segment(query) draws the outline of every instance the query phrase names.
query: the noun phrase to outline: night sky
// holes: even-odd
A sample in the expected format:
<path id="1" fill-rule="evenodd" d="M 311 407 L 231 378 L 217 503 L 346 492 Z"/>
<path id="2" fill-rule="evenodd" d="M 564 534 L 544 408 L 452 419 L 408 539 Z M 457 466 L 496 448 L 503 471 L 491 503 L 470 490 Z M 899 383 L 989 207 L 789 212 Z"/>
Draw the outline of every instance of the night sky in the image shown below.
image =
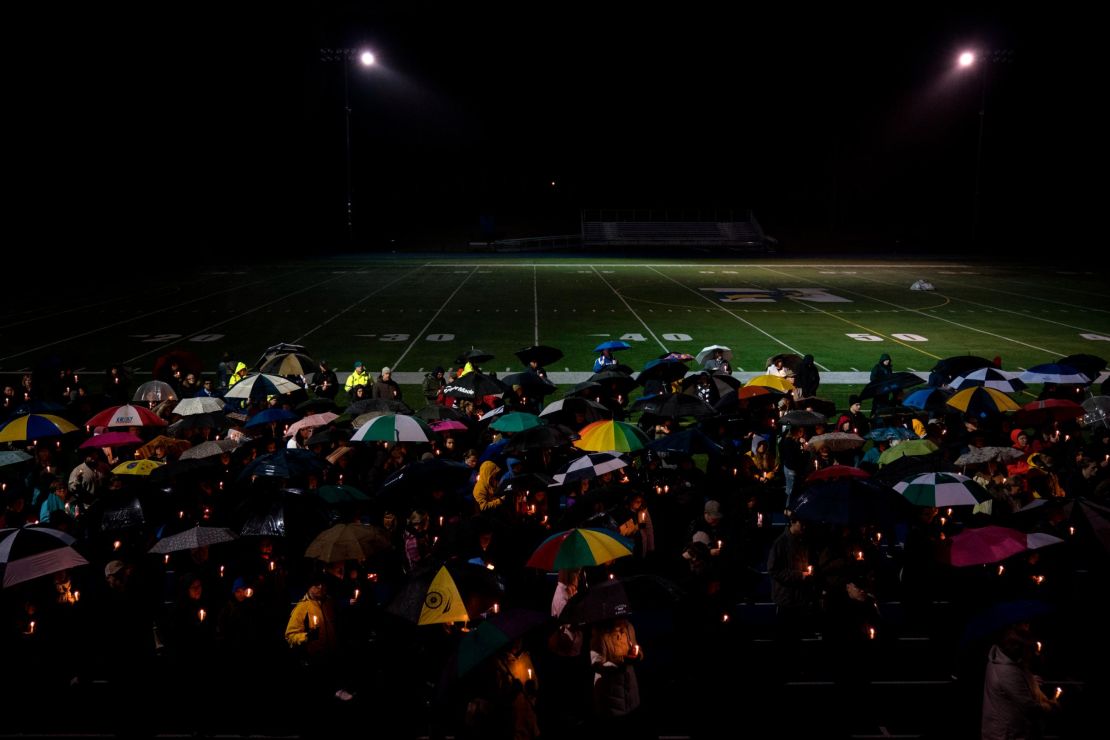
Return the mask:
<path id="1" fill-rule="evenodd" d="M 393 3 L 189 4 L 138 11 L 102 7 L 29 9 L 5 22 L 8 69 L 18 71 L 9 90 L 11 211 L 30 245 L 68 240 L 214 255 L 245 249 L 297 255 L 345 243 L 343 64 L 321 60 L 320 48 L 373 47 L 381 66 L 348 69 L 356 246 L 370 249 L 576 232 L 580 208 L 753 209 L 765 228 L 788 248 L 884 249 L 896 244 L 943 253 L 966 241 L 971 214 L 982 67 L 959 76 L 953 60 L 966 45 L 1006 52 L 988 66 L 980 246 L 1008 249 L 1081 236 L 1096 201 L 1104 148 L 1098 111 L 1106 87 L 1087 18 L 1054 8 L 1052 17 L 1008 3 L 938 7 L 935 3 L 763 8 L 752 4 L 686 4 L 654 10 L 646 3 Z"/>

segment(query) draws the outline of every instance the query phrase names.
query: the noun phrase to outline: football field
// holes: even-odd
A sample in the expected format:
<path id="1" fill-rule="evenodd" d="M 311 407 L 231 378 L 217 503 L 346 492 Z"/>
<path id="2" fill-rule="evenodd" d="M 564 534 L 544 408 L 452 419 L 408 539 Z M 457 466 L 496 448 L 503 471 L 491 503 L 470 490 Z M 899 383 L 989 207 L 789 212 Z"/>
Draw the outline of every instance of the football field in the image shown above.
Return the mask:
<path id="1" fill-rule="evenodd" d="M 139 270 L 88 280 L 74 287 L 9 286 L 0 323 L 0 373 L 59 363 L 97 373 L 112 363 L 125 363 L 141 374 L 170 348 L 194 351 L 212 371 L 224 350 L 251 365 L 265 347 L 280 342 L 298 343 L 342 372 L 361 359 L 373 372 L 390 365 L 401 383 L 413 384 L 434 365 L 448 365 L 464 350 L 476 346 L 497 356 L 484 369 L 500 372 L 520 369 L 513 352 L 534 343 L 562 348 L 566 358 L 548 369 L 556 383 L 577 382 L 590 373 L 596 344 L 620 338 L 633 346 L 617 358 L 636 369 L 667 351 L 695 353 L 704 346 L 720 343 L 734 349 L 734 372 L 763 373 L 768 357 L 780 352 L 813 353 L 827 384 L 856 384 L 884 352 L 891 354 L 895 370 L 928 371 L 939 358 L 967 354 L 1002 358 L 1003 369 L 1016 371 L 1078 352 L 1105 356 L 1110 348 L 1110 306 L 1105 273 L 1021 265 L 903 260 L 799 260 L 766 258 L 714 260 L 479 255 L 327 258 L 251 266 L 220 265 L 151 273 Z M 933 284 L 934 291 L 909 290 L 919 278 Z"/>

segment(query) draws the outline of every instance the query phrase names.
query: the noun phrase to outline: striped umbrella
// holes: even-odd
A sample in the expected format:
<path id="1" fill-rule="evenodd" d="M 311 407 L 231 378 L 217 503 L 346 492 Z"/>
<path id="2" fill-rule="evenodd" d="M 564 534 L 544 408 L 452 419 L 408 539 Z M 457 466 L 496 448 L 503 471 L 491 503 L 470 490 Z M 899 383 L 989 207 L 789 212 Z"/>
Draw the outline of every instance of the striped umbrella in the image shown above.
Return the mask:
<path id="1" fill-rule="evenodd" d="M 632 555 L 633 543 L 614 532 L 602 529 L 576 528 L 553 535 L 540 544 L 525 565 L 550 571 L 559 569 L 581 567 L 598 565 L 622 557 Z"/>
<path id="2" fill-rule="evenodd" d="M 793 390 L 794 386 L 790 380 L 773 375 L 765 374 L 755 376 L 745 384 L 745 387 L 765 387 L 784 392 L 789 392 Z"/>
<path id="3" fill-rule="evenodd" d="M 350 439 L 354 441 L 419 442 L 430 442 L 434 432 L 422 418 L 403 415 L 387 415 L 372 419 L 358 428 Z"/>
<path id="4" fill-rule="evenodd" d="M 553 476 L 560 485 L 570 482 L 595 478 L 606 473 L 621 469 L 629 464 L 617 451 L 610 452 L 599 452 L 586 454 L 561 467 Z"/>
<path id="5" fill-rule="evenodd" d="M 131 475 L 146 476 L 163 465 L 163 463 L 143 459 L 124 462 L 112 469 L 113 473 L 119 475 Z"/>
<path id="6" fill-rule="evenodd" d="M 960 391 L 948 400 L 947 404 L 968 415 L 982 416 L 1009 411 L 1017 411 L 1021 408 L 1004 393 L 993 388 L 976 386 Z"/>
<path id="7" fill-rule="evenodd" d="M 490 428 L 499 431 L 504 432 L 515 433 L 520 432 L 543 425 L 545 422 L 533 414 L 518 412 L 514 412 L 501 415 L 490 424 Z"/>
<path id="8" fill-rule="evenodd" d="M 950 563 L 955 566 L 983 565 L 1000 561 L 1019 553 L 1063 542 L 1060 538 L 1042 533 L 1025 533 L 1015 529 L 994 525 L 972 529 L 967 529 L 951 538 L 948 554 Z"/>
<path id="9" fill-rule="evenodd" d="M 234 385 L 225 395 L 225 399 L 258 400 L 270 395 L 281 395 L 291 393 L 302 389 L 298 385 L 280 376 L 258 373 L 247 377 Z"/>
<path id="10" fill-rule="evenodd" d="M 76 566 L 87 564 L 87 560 L 71 547 L 76 540 L 68 534 L 57 530 L 43 527 L 0 528 L 0 572 L 3 588 Z"/>
<path id="11" fill-rule="evenodd" d="M 592 423 L 582 428 L 579 433 L 580 439 L 573 442 L 574 446 L 584 450 L 597 451 L 612 450 L 620 452 L 631 452 L 643 449 L 651 442 L 644 432 L 634 425 L 618 421 L 606 420 Z"/>
<path id="12" fill-rule="evenodd" d="M 78 430 L 76 426 L 60 417 L 48 414 L 27 414 L 10 420 L 0 427 L 0 442 L 19 441 L 29 441 L 52 436 L 57 436 Z"/>
<path id="13" fill-rule="evenodd" d="M 964 376 L 955 378 L 950 384 L 953 389 L 962 390 L 972 387 L 978 386 L 996 390 L 1005 393 L 1014 393 L 1025 389 L 1025 383 L 1014 373 L 1005 372 L 992 367 L 978 368 Z"/>
<path id="14" fill-rule="evenodd" d="M 90 427 L 126 427 L 149 426 L 166 426 L 167 422 L 145 407 L 130 405 L 124 405 L 107 409 L 95 415 L 85 423 Z"/>
<path id="15" fill-rule="evenodd" d="M 928 473 L 905 479 L 892 487 L 914 505 L 928 507 L 943 507 L 969 505 L 974 506 L 991 499 L 989 495 L 981 486 L 969 477 L 956 473 L 938 472 L 940 473 Z"/>
<path id="16" fill-rule="evenodd" d="M 1091 378 L 1074 367 L 1062 364 L 1048 363 L 1029 368 L 1019 376 L 1022 381 L 1032 384 L 1041 383 L 1087 385 L 1091 383 Z"/>

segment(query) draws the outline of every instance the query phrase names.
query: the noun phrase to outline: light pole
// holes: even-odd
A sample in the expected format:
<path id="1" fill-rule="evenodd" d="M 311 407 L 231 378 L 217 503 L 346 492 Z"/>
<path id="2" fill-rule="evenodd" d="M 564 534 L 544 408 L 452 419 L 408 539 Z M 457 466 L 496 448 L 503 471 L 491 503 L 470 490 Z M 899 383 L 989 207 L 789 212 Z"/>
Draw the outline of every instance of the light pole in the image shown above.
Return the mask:
<path id="1" fill-rule="evenodd" d="M 957 57 L 957 66 L 960 71 L 969 71 L 977 66 L 980 66 L 980 95 L 974 177 L 973 206 L 971 229 L 972 244 L 978 244 L 978 230 L 980 215 L 980 201 L 981 193 L 983 148 L 988 81 L 987 62 L 1009 62 L 1011 57 L 1011 52 L 1007 50 L 986 51 L 982 56 L 971 50 L 965 50 Z"/>
<path id="2" fill-rule="evenodd" d="M 350 62 L 356 58 L 362 67 L 371 67 L 377 62 L 373 53 L 365 49 L 343 48 L 341 49 L 321 49 L 321 61 L 328 62 L 340 62 L 343 66 L 343 80 L 345 127 L 345 173 L 346 195 L 346 227 L 348 242 L 353 241 L 353 208 L 352 185 L 351 130 L 351 108 L 349 98 L 349 72 Z"/>

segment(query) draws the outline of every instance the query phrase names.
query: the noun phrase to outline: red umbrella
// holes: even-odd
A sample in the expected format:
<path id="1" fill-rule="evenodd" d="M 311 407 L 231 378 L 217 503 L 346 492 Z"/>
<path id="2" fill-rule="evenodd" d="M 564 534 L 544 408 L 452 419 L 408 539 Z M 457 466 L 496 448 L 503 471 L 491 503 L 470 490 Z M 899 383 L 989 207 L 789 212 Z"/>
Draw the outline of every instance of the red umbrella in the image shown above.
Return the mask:
<path id="1" fill-rule="evenodd" d="M 1044 533 L 1025 533 L 1015 529 L 993 525 L 973 529 L 968 529 L 951 538 L 949 550 L 949 562 L 956 566 L 964 566 L 986 564 L 1000 561 L 1025 551 L 1063 542 L 1061 539 Z"/>
<path id="2" fill-rule="evenodd" d="M 151 411 L 140 406 L 125 405 L 108 409 L 97 414 L 86 422 L 87 426 L 94 427 L 100 426 L 107 427 L 154 426 L 166 426 L 167 422 L 156 415 Z"/>
<path id="3" fill-rule="evenodd" d="M 1076 402 L 1064 399 L 1049 399 L 1032 402 L 1024 405 L 1013 417 L 1013 422 L 1018 426 L 1037 426 L 1056 421 L 1064 421 L 1078 419 L 1085 414 L 1084 408 Z"/>
<path id="4" fill-rule="evenodd" d="M 832 465 L 832 466 L 814 471 L 807 476 L 806 481 L 811 483 L 842 478 L 853 478 L 864 479 L 870 477 L 870 473 L 854 466 L 840 465 Z"/>

